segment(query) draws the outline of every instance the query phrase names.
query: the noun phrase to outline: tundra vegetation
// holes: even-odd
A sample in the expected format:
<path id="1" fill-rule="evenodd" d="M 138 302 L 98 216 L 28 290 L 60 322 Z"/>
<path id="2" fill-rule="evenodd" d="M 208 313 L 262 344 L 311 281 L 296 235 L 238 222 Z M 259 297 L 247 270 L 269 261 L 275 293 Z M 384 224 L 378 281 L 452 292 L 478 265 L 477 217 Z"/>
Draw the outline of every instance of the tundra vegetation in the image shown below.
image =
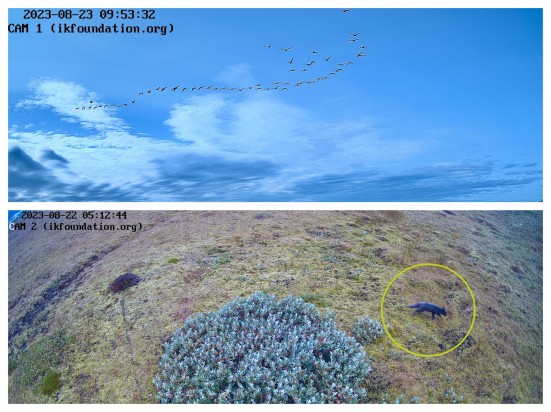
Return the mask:
<path id="1" fill-rule="evenodd" d="M 366 354 L 360 345 L 351 337 L 339 330 L 330 313 L 320 314 L 314 305 L 304 302 L 301 298 L 288 297 L 278 301 L 274 296 L 258 292 L 250 297 L 237 299 L 223 306 L 219 311 L 199 314 L 189 317 L 164 346 L 165 351 L 161 358 L 160 373 L 154 380 L 159 400 L 163 403 L 359 403 L 368 401 L 366 388 L 371 368 Z"/>
<path id="2" fill-rule="evenodd" d="M 542 403 L 542 330 L 542 213 L 531 211 L 300 211 L 240 212 L 228 211 L 138 211 L 129 213 L 129 223 L 143 223 L 142 232 L 67 232 L 13 231 L 9 233 L 8 391 L 10 403 L 154 403 L 164 399 L 158 396 L 165 364 L 171 366 L 166 354 L 184 324 L 200 327 L 198 319 L 207 320 L 239 302 L 249 302 L 258 290 L 265 295 L 267 308 L 285 299 L 297 303 L 296 312 L 319 320 L 318 334 L 331 332 L 350 348 L 358 341 L 368 358 L 350 397 L 332 398 L 330 393 L 323 401 L 484 403 Z M 477 320 L 469 339 L 451 353 L 437 358 L 420 358 L 399 350 L 379 328 L 379 308 L 383 290 L 395 275 L 408 266 L 425 261 L 449 266 L 465 277 L 477 298 Z M 385 323 L 393 337 L 409 349 L 425 353 L 439 353 L 453 346 L 463 337 L 473 314 L 472 301 L 461 281 L 443 270 L 416 269 L 394 282 L 385 299 Z M 407 305 L 424 300 L 446 307 L 448 316 L 432 320 L 428 313 L 413 315 Z M 108 286 L 124 273 L 134 274 L 142 280 L 113 294 Z M 292 401 L 308 400 L 303 383 L 293 389 Z M 248 391 L 244 399 L 268 401 Z M 322 364 L 312 351 L 305 359 Z M 335 314 L 331 320 L 324 318 L 326 309 Z M 214 380 L 223 394 L 225 382 Z M 214 331 L 205 329 L 205 336 L 214 336 Z"/>

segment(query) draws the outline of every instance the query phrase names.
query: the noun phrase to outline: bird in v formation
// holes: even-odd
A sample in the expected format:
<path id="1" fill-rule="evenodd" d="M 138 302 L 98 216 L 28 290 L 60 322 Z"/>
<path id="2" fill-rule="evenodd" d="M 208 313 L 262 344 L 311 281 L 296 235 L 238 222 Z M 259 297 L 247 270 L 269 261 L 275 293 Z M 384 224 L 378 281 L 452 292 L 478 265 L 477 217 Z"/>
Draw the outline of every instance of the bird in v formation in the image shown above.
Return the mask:
<path id="1" fill-rule="evenodd" d="M 237 91 L 241 92 L 251 90 L 265 91 L 273 90 L 286 91 L 290 88 L 281 86 L 291 86 L 290 81 L 276 81 L 271 84 L 272 87 L 259 83 L 253 86 L 237 87 L 217 87 L 210 85 L 181 87 L 178 85 L 170 87 L 170 92 L 176 92 L 179 88 L 183 94 L 186 91 L 195 92 L 203 90 L 216 91 Z M 334 76 L 343 71 L 343 67 L 353 64 L 353 61 L 349 60 L 345 62 L 335 63 L 339 67 L 327 73 L 309 80 L 301 80 L 294 83 L 293 87 L 299 87 L 305 84 L 310 85 L 329 79 L 329 76 Z M 149 89 L 139 92 L 138 97 L 153 93 L 153 90 L 161 92 L 168 90 L 169 86 L 159 86 L 154 89 Z M 91 110 L 110 107 L 106 104 L 94 106 L 92 99 L 88 102 L 92 105 L 88 107 L 84 106 L 75 108 L 75 110 Z M 367 56 L 364 52 L 366 45 L 360 45 L 357 52 L 352 55 L 357 58 L 362 58 Z M 353 38 L 346 41 L 353 44 L 362 40 L 359 37 L 362 32 L 354 32 L 350 33 Z M 316 62 L 316 60 L 311 60 L 304 65 L 308 68 L 301 68 L 299 73 L 306 73 Z M 278 48 L 280 52 L 288 53 L 293 49 L 292 45 Z M 111 104 L 111 107 L 128 107 L 128 102 L 121 105 Z M 332 57 L 330 54 L 328 57 L 323 57 L 323 62 L 328 63 Z M 263 48 L 273 49 L 273 43 L 265 44 Z M 287 63 L 291 65 L 295 63 L 294 55 Z M 343 13 L 348 13 L 352 9 L 338 9 Z M 292 73 L 296 73 L 297 69 L 293 67 L 287 72 Z M 311 50 L 311 54 L 318 55 L 318 50 Z M 132 99 L 130 103 L 135 104 L 138 99 Z"/>

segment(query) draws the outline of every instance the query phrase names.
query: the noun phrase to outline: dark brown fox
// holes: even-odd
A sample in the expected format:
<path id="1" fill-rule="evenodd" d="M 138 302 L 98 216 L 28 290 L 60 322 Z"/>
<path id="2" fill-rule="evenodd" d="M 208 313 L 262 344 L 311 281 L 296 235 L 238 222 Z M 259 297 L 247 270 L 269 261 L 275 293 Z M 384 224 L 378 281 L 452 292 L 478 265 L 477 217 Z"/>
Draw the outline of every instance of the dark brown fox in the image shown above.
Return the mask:
<path id="1" fill-rule="evenodd" d="M 435 315 L 437 315 L 441 317 L 441 315 L 448 316 L 444 307 L 440 307 L 431 303 L 427 302 L 419 302 L 408 306 L 410 308 L 417 308 L 417 310 L 413 313 L 420 313 L 426 311 L 432 313 L 432 317 L 433 321 L 435 319 Z"/>

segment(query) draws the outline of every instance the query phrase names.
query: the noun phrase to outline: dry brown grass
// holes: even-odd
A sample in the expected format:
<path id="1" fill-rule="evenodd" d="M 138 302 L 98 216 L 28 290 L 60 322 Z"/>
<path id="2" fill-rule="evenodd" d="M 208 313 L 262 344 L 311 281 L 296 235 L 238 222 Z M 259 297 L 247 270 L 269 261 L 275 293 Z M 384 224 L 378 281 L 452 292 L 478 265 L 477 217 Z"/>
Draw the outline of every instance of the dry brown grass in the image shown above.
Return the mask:
<path id="1" fill-rule="evenodd" d="M 441 358 L 425 360 L 401 352 L 386 336 L 365 347 L 374 361 L 373 383 L 392 398 L 402 393 L 429 402 L 440 402 L 442 391 L 451 386 L 469 402 L 542 402 L 542 252 L 541 215 L 536 212 L 424 212 L 378 211 L 208 212 L 128 212 L 130 223 L 142 222 L 147 230 L 138 233 L 106 232 L 75 233 L 31 231 L 9 233 L 9 325 L 11 358 L 25 357 L 27 347 L 41 337 L 65 329 L 73 338 L 64 349 L 63 360 L 58 369 L 63 384 L 57 398 L 46 399 L 31 388 L 14 387 L 17 367 L 10 377 L 10 402 L 143 403 L 155 401 L 151 381 L 156 373 L 163 342 L 193 313 L 215 310 L 237 296 L 245 296 L 260 290 L 282 297 L 289 294 L 306 297 L 336 313 L 337 322 L 349 332 L 357 316 L 364 315 L 379 319 L 379 304 L 384 289 L 393 276 L 408 265 L 425 262 L 440 263 L 452 267 L 467 279 L 477 297 L 478 319 L 472 334 L 473 343 Z M 389 324 L 404 339 L 419 336 L 412 344 L 430 352 L 439 342 L 449 346 L 472 309 L 463 289 L 451 278 L 430 270 L 430 276 L 403 280 L 389 296 Z M 448 317 L 436 321 L 411 315 L 412 309 L 400 307 L 420 299 L 437 300 L 450 308 Z M 109 293 L 109 282 L 127 271 L 139 275 L 143 281 L 119 295 Z"/>

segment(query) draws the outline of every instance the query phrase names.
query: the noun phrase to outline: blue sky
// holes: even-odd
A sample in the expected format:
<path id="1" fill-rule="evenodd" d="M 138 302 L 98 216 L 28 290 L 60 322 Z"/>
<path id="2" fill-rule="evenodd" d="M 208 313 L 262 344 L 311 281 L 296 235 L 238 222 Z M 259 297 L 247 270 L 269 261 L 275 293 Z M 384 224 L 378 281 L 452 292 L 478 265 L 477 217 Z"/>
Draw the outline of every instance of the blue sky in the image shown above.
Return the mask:
<path id="1" fill-rule="evenodd" d="M 158 9 L 155 22 L 105 20 L 106 24 L 174 25 L 171 34 L 47 34 L 50 22 L 43 24 L 44 34 L 9 35 L 9 201 L 356 201 L 538 201 L 542 200 L 542 12 L 534 9 L 354 9 L 344 14 L 337 9 Z M 10 9 L 9 22 L 22 21 L 22 10 Z M 101 24 L 100 19 L 73 21 L 81 25 Z"/>

